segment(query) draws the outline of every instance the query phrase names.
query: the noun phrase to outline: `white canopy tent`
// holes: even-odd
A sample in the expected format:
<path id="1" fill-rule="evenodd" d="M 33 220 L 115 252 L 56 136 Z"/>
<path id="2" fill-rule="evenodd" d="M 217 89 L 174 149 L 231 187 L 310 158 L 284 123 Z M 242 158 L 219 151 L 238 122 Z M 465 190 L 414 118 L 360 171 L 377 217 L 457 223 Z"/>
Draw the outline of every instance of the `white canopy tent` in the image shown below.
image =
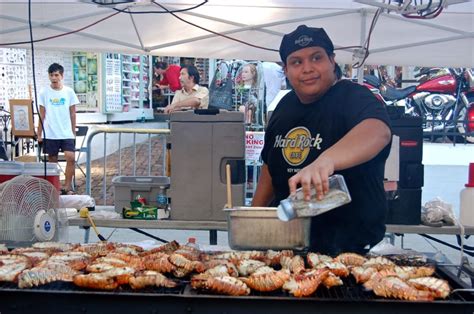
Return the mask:
<path id="1" fill-rule="evenodd" d="M 153 55 L 278 61 L 278 52 L 248 46 L 202 29 L 197 26 L 256 45 L 277 50 L 283 34 L 293 30 L 300 24 L 325 28 L 336 47 L 361 46 L 366 40 L 371 22 L 377 7 L 348 0 L 319 1 L 303 0 L 210 0 L 203 5 L 189 11 L 174 13 L 180 18 L 196 25 L 191 25 L 168 13 L 140 14 L 130 14 L 116 11 L 113 6 L 102 6 L 86 1 L 32 0 L 32 22 L 34 39 L 38 40 L 76 31 L 72 34 L 37 42 L 34 47 L 42 49 L 71 50 L 153 54 Z M 395 13 L 382 13 L 376 24 L 370 40 L 370 55 L 365 64 L 379 64 L 466 67 L 474 67 L 474 2 L 456 3 L 452 1 L 437 18 L 431 20 L 409 19 Z M 0 47 L 19 47 L 28 48 L 30 37 L 28 25 L 28 1 L 8 0 L 0 2 Z M 157 3 L 171 10 L 182 10 L 202 3 L 196 0 L 167 0 L 161 1 L 139 0 L 130 7 L 123 5 L 115 7 L 133 12 L 164 11 Z M 340 63 L 353 63 L 354 48 L 336 50 L 336 60 Z"/>

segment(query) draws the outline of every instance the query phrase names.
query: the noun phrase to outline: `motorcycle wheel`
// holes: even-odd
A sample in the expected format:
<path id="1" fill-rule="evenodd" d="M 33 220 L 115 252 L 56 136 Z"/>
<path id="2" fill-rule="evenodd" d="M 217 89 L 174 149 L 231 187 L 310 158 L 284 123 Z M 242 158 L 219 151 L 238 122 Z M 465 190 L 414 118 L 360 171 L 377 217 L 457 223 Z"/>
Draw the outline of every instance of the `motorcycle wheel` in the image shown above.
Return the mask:
<path id="1" fill-rule="evenodd" d="M 474 143 L 474 136 L 467 136 L 463 135 L 466 133 L 467 128 L 464 120 L 466 119 L 467 110 L 466 106 L 460 110 L 458 118 L 459 121 L 463 121 L 464 122 L 458 122 L 457 127 L 458 132 L 464 137 L 466 141 L 470 143 Z M 472 106 L 474 106 L 474 97 L 468 97 L 469 103 Z"/>

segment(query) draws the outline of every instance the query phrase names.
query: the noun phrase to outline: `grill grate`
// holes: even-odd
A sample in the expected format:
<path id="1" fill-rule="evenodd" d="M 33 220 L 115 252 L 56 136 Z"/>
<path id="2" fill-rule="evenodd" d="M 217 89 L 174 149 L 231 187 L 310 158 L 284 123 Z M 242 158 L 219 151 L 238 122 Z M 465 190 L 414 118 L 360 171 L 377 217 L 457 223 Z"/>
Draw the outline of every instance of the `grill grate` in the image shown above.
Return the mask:
<path id="1" fill-rule="evenodd" d="M 107 293 L 110 291 L 98 290 L 93 290 L 85 289 L 75 286 L 72 282 L 68 282 L 57 281 L 48 284 L 26 289 L 22 289 L 18 288 L 17 284 L 9 282 L 0 282 L 0 290 L 4 290 L 31 291 L 45 292 L 58 293 L 86 293 L 88 292 Z M 186 285 L 178 282 L 178 286 L 173 288 L 157 287 L 148 287 L 144 289 L 136 290 L 131 289 L 129 286 L 122 286 L 118 289 L 111 291 L 115 293 L 128 294 L 170 294 L 175 295 L 180 294 L 184 294 L 185 289 Z"/>
<path id="2" fill-rule="evenodd" d="M 376 296 L 372 291 L 368 291 L 360 284 L 356 283 L 355 279 L 351 276 L 342 279 L 344 284 L 342 286 L 338 286 L 328 289 L 323 286 L 319 286 L 315 294 L 304 299 L 344 300 L 345 301 L 370 301 L 374 300 L 390 302 L 394 301 L 407 302 L 402 300 L 387 299 L 385 298 Z M 474 294 L 467 292 L 455 292 L 443 300 L 437 300 L 433 302 L 461 302 L 474 301 Z M 260 292 L 252 290 L 250 296 L 257 297 L 290 298 L 295 298 L 288 293 L 288 292 L 280 290 L 271 292 Z M 460 283 L 452 280 L 452 278 L 448 277 L 445 273 L 438 269 L 436 273 L 436 277 L 446 279 L 450 284 L 453 289 L 461 288 Z M 211 292 L 202 290 L 191 290 L 190 294 L 201 295 L 218 295 Z"/>
<path id="3" fill-rule="evenodd" d="M 111 292 L 99 290 L 89 290 L 78 287 L 70 282 L 55 282 L 40 286 L 27 289 L 22 289 L 18 288 L 16 283 L 4 282 L 0 282 L 0 291 L 31 292 L 51 293 L 52 294 L 58 293 L 79 294 L 87 293 L 104 294 L 116 293 L 126 295 L 184 295 L 203 296 L 216 295 L 207 291 L 191 289 L 187 280 L 176 280 L 178 286 L 174 288 L 154 287 L 138 290 L 134 290 L 127 286 L 123 286 L 118 289 Z M 344 285 L 328 289 L 323 286 L 319 287 L 314 295 L 306 299 L 331 300 L 358 301 L 371 301 L 375 300 L 379 301 L 398 302 L 398 300 L 386 299 L 376 296 L 373 292 L 365 290 L 362 285 L 356 283 L 354 277 L 350 276 L 343 279 Z M 457 289 L 466 287 L 458 278 L 443 267 L 436 268 L 436 277 L 444 279 L 448 281 L 452 289 Z M 452 293 L 444 300 L 437 300 L 433 302 L 447 303 L 454 302 L 474 302 L 474 293 L 462 291 Z M 296 299 L 285 291 L 280 290 L 272 292 L 260 292 L 252 291 L 250 295 L 252 297 L 287 299 Z"/>

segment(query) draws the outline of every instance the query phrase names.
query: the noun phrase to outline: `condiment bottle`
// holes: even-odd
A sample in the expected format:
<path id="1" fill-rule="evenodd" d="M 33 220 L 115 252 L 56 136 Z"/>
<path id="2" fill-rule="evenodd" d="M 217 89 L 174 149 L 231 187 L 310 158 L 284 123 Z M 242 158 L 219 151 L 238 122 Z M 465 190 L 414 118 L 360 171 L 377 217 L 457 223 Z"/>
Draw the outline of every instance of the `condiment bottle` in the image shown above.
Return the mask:
<path id="1" fill-rule="evenodd" d="M 460 197 L 460 223 L 466 226 L 474 226 L 474 163 L 470 163 L 469 166 L 468 183 L 465 184 L 465 188 L 461 190 Z"/>
<path id="2" fill-rule="evenodd" d="M 146 201 L 145 197 L 144 197 L 139 194 L 136 196 L 136 200 L 143 205 L 146 205 Z"/>
<path id="3" fill-rule="evenodd" d="M 199 246 L 196 242 L 196 238 L 192 237 L 190 237 L 189 236 L 188 241 L 185 245 L 188 247 L 198 250 L 199 250 Z"/>
<path id="4" fill-rule="evenodd" d="M 311 199 L 308 201 L 304 200 L 302 188 L 297 189 L 296 194 L 281 201 L 277 209 L 278 218 L 283 221 L 288 221 L 297 217 L 310 217 L 319 215 L 335 208 L 351 202 L 351 198 L 343 176 L 337 174 L 329 177 L 329 190 L 327 194 L 325 194 L 322 200 L 318 200 L 314 186 L 311 190 Z"/>

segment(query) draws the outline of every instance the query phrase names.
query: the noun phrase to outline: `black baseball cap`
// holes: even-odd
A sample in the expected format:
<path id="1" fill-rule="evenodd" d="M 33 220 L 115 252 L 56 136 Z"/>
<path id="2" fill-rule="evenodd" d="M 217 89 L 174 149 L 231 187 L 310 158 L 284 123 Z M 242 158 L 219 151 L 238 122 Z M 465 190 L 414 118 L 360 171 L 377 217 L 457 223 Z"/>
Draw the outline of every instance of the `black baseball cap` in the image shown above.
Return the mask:
<path id="1" fill-rule="evenodd" d="M 328 53 L 332 53 L 334 49 L 333 43 L 323 28 L 319 28 L 309 27 L 305 25 L 300 25 L 294 31 L 283 36 L 279 51 L 280 56 L 284 64 L 286 64 L 286 60 L 289 55 L 294 52 L 301 49 L 309 47 L 313 47 L 318 46 L 324 48 Z"/>

